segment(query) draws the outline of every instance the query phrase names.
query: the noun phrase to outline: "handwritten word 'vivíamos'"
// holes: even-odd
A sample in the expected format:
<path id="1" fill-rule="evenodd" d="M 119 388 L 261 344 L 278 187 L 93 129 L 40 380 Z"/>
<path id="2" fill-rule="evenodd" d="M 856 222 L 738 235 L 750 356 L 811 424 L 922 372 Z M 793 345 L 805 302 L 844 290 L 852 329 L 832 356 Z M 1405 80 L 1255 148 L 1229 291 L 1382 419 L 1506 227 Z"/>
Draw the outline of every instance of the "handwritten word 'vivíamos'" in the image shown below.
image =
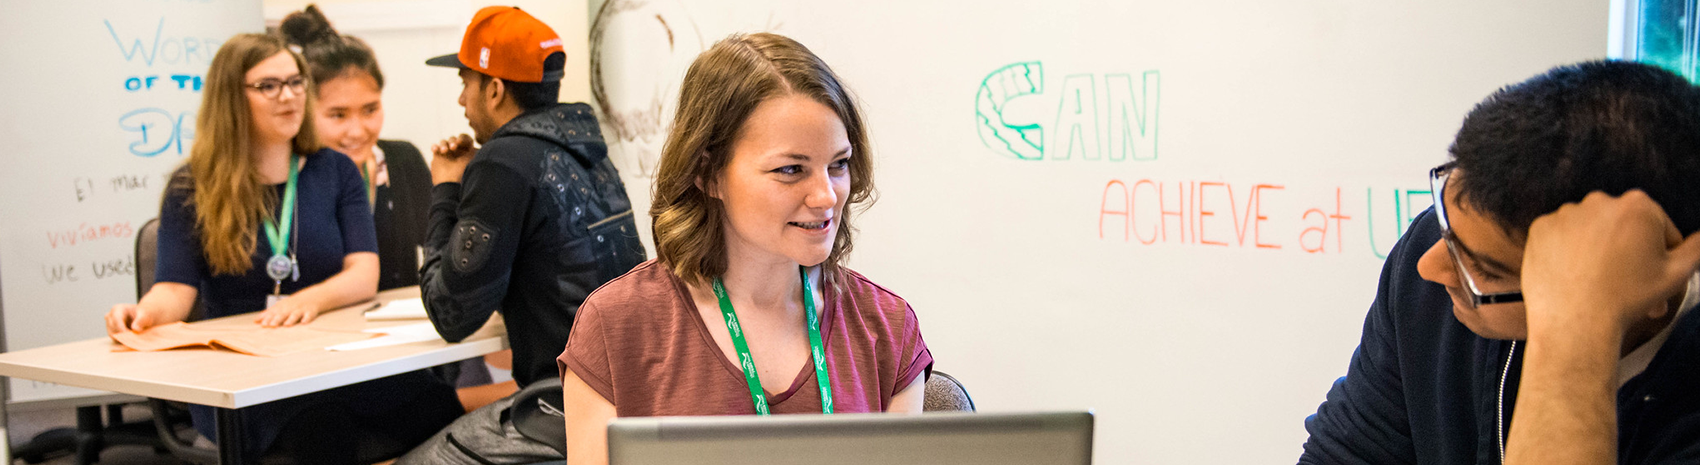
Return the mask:
<path id="1" fill-rule="evenodd" d="M 54 249 L 73 246 L 82 243 L 106 239 L 128 238 L 134 236 L 135 230 L 129 221 L 119 221 L 105 224 L 94 224 L 82 223 L 72 228 L 50 231 L 46 233 L 50 248 Z"/>

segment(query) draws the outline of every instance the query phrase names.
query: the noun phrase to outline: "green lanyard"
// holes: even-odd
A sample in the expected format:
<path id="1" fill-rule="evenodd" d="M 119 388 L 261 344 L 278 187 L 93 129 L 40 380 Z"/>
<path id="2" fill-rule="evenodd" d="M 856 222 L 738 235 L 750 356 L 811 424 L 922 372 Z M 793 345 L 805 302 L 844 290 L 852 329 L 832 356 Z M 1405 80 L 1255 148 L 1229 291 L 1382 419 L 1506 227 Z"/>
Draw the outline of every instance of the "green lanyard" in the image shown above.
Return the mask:
<path id="1" fill-rule="evenodd" d="M 291 227 L 294 214 L 299 164 L 296 154 L 291 154 L 289 164 L 289 173 L 280 210 L 281 226 L 269 216 L 265 218 L 265 231 L 273 254 L 268 260 L 266 266 L 267 274 L 281 286 L 281 281 L 298 271 L 294 262 L 286 254 L 291 232 Z M 279 293 L 278 289 L 274 287 L 274 294 Z"/>
<path id="2" fill-rule="evenodd" d="M 713 288 L 717 297 L 731 338 L 738 353 L 740 362 L 758 415 L 770 415 L 770 409 L 754 363 L 737 317 L 720 278 L 716 277 L 713 282 Z M 823 414 L 833 414 L 831 388 L 825 363 L 823 344 L 811 286 L 805 268 L 799 266 L 799 271 L 802 281 L 805 309 L 810 339 L 812 357 L 817 383 L 819 387 Z"/>

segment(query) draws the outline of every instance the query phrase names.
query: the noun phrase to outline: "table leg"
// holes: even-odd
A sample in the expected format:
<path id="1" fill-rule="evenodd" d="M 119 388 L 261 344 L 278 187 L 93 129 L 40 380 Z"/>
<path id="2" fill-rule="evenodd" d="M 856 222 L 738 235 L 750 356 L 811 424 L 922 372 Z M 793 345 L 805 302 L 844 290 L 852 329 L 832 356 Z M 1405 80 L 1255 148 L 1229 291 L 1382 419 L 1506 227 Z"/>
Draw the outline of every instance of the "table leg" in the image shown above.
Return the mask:
<path id="1" fill-rule="evenodd" d="M 242 440 L 243 436 L 240 411 L 236 409 L 216 408 L 215 418 L 219 461 L 220 465 L 239 465 L 244 463 L 244 454 Z"/>

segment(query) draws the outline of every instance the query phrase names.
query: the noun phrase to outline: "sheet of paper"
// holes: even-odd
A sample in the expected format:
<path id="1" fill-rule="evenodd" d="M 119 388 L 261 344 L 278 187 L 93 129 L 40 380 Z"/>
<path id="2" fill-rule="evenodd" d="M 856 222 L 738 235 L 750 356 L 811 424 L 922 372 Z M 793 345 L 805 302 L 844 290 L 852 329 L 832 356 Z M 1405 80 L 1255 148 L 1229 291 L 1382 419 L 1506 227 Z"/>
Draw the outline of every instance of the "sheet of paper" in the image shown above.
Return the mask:
<path id="1" fill-rule="evenodd" d="M 422 299 L 418 298 L 393 300 L 377 309 L 364 313 L 365 318 L 369 321 L 415 319 L 424 319 L 428 318 Z"/>
<path id="2" fill-rule="evenodd" d="M 347 351 L 434 340 L 442 340 L 433 325 L 429 322 L 418 323 L 391 327 L 367 329 L 363 332 L 375 334 L 384 334 L 384 336 L 376 338 L 326 347 L 328 351 Z"/>

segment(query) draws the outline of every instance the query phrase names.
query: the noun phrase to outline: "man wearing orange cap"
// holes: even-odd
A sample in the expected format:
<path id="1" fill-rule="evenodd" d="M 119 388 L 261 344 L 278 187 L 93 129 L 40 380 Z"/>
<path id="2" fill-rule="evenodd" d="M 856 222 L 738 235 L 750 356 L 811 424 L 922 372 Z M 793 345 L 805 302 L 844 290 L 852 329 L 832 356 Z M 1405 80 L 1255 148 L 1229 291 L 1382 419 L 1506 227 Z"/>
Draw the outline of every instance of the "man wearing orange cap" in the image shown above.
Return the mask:
<path id="1" fill-rule="evenodd" d="M 460 341 L 481 327 L 499 309 L 503 315 L 514 360 L 513 377 L 521 391 L 471 412 L 402 458 L 397 463 L 457 464 L 524 463 L 562 459 L 562 452 L 515 429 L 514 420 L 529 418 L 538 407 L 534 401 L 508 411 L 517 398 L 536 395 L 554 381 L 553 403 L 559 403 L 558 371 L 553 359 L 563 350 L 578 306 L 590 292 L 645 260 L 626 191 L 610 159 L 590 105 L 556 103 L 566 58 L 560 38 L 545 24 L 515 7 L 487 7 L 477 12 L 466 30 L 459 52 L 427 60 L 428 65 L 458 68 L 463 87 L 458 100 L 474 134 L 453 136 L 433 146 L 433 199 L 420 286 L 432 322 L 444 340 Z M 542 422 L 561 428 L 559 415 Z"/>

